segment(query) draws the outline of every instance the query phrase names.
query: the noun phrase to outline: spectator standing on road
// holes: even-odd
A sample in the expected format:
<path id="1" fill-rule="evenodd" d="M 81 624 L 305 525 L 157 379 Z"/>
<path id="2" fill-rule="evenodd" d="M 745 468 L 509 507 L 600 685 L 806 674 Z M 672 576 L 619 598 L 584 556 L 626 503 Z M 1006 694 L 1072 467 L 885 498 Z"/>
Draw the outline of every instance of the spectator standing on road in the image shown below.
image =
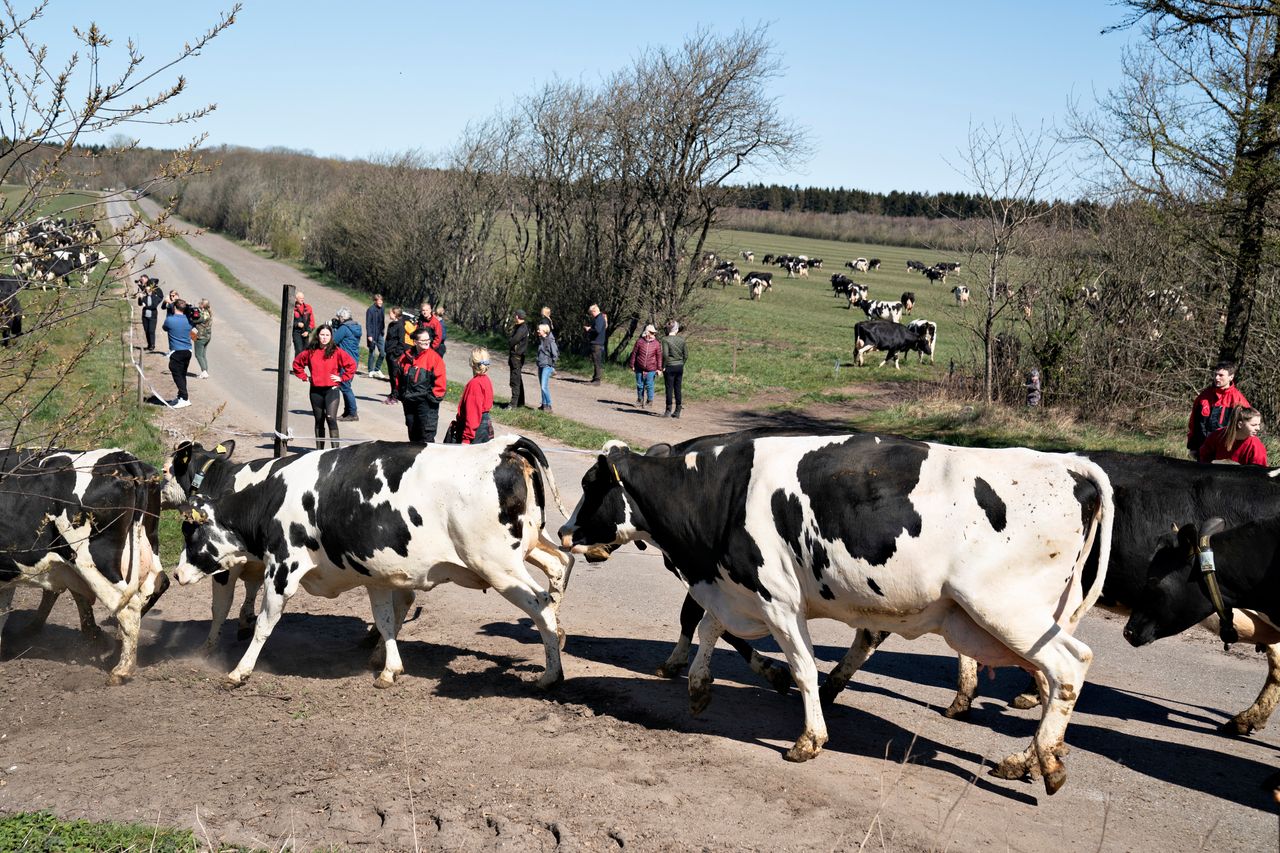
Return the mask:
<path id="1" fill-rule="evenodd" d="M 159 312 L 165 296 L 158 286 L 158 282 L 144 273 L 136 281 L 138 288 L 137 304 L 142 308 L 142 319 L 146 343 L 146 351 L 155 352 L 156 334 Z"/>
<path id="2" fill-rule="evenodd" d="M 555 367 L 558 362 L 559 353 L 555 338 L 551 328 L 546 322 L 540 322 L 537 328 L 538 340 L 536 363 L 538 368 L 541 393 L 541 403 L 539 410 L 552 413 L 552 402 L 549 387 L 550 378 L 555 372 Z"/>
<path id="3" fill-rule="evenodd" d="M 553 337 L 555 333 L 554 321 L 552 321 L 551 310 L 550 306 L 542 306 L 538 323 L 547 325 Z"/>
<path id="4" fill-rule="evenodd" d="M 447 328 L 445 322 L 445 309 L 441 306 L 436 306 L 435 311 L 435 319 L 439 334 L 438 344 L 436 347 L 438 354 L 443 358 L 446 352 L 447 336 Z"/>
<path id="5" fill-rule="evenodd" d="M 475 444 L 484 443 L 493 438 L 494 433 L 490 417 L 494 399 L 492 383 L 487 374 L 490 366 L 490 355 L 488 350 L 480 346 L 471 352 L 469 360 L 473 376 L 464 389 L 458 405 L 458 419 L 460 444 Z"/>
<path id="6" fill-rule="evenodd" d="M 629 367 L 635 372 L 637 393 L 636 405 L 647 408 L 652 406 L 654 395 L 654 387 L 656 372 L 663 369 L 663 353 L 661 344 L 656 340 L 656 328 L 651 323 L 645 327 L 641 337 L 634 346 L 628 362 Z"/>
<path id="7" fill-rule="evenodd" d="M 333 339 L 336 345 L 349 354 L 358 367 L 361 326 L 352 319 L 350 309 L 342 307 L 336 312 L 333 324 Z M 339 420 L 346 421 L 358 421 L 358 405 L 352 386 L 353 378 L 348 378 L 341 383 L 340 390 L 343 400 L 343 413 Z"/>
<path id="8" fill-rule="evenodd" d="M 308 343 L 315 325 L 315 321 L 313 309 L 305 300 L 304 292 L 296 291 L 295 296 L 293 314 L 293 341 L 295 357 L 308 347 Z"/>
<path id="9" fill-rule="evenodd" d="M 194 343 L 194 353 L 201 370 L 197 377 L 199 379 L 208 379 L 207 348 L 212 339 L 213 317 L 210 304 L 208 299 L 201 299 L 198 312 L 199 318 L 193 322 L 192 336 Z"/>
<path id="10" fill-rule="evenodd" d="M 310 400 L 314 421 L 314 429 L 317 449 L 325 449 L 325 428 L 328 427 L 329 447 L 338 447 L 339 430 L 337 414 L 341 383 L 353 377 L 357 368 L 357 362 L 335 343 L 333 331 L 329 325 L 323 325 L 315 330 L 310 344 L 297 355 L 292 364 L 292 373 L 301 380 L 310 380 Z"/>
<path id="11" fill-rule="evenodd" d="M 366 310 L 365 334 L 368 352 L 367 369 L 369 378 L 385 378 L 381 371 L 385 353 L 385 338 L 386 320 L 383 306 L 384 300 L 382 294 L 374 294 L 372 303 Z"/>
<path id="12" fill-rule="evenodd" d="M 1198 458 L 1199 449 L 1209 435 L 1225 426 L 1233 407 L 1239 406 L 1250 407 L 1250 403 L 1234 384 L 1237 369 L 1235 364 L 1223 361 L 1215 369 L 1211 385 L 1204 389 L 1194 401 L 1188 427 L 1187 449 L 1192 453 L 1193 458 Z"/>
<path id="13" fill-rule="evenodd" d="M 1237 407 L 1232 410 L 1227 426 L 1209 435 L 1199 450 L 1199 460 L 1204 463 L 1219 460 L 1228 460 L 1241 464 L 1268 465 L 1266 449 L 1258 436 L 1262 428 L 1262 416 L 1257 410 L 1246 407 Z"/>
<path id="14" fill-rule="evenodd" d="M 509 333 L 508 341 L 509 353 L 508 358 L 509 372 L 510 400 L 508 407 L 512 409 L 520 408 L 525 405 L 525 398 L 522 373 L 528 345 L 529 327 L 526 321 L 526 312 L 522 309 L 517 309 L 513 316 L 513 324 Z"/>
<path id="15" fill-rule="evenodd" d="M 390 309 L 385 341 L 385 348 L 390 389 L 384 403 L 391 405 L 397 403 L 397 386 L 399 374 L 399 359 L 409 348 L 404 342 L 407 321 L 400 306 L 395 306 Z"/>
<path id="16" fill-rule="evenodd" d="M 414 335 L 415 346 L 401 356 L 399 366 L 398 395 L 403 405 L 409 442 L 427 444 L 434 442 L 438 421 L 439 406 L 447 390 L 446 372 L 444 362 L 432 347 L 432 330 L 424 325 L 416 329 Z"/>
<path id="17" fill-rule="evenodd" d="M 178 310 L 174 304 L 181 298 L 175 288 L 169 291 L 167 298 L 162 301 L 160 307 L 166 312 L 166 316 L 172 316 Z"/>
<path id="18" fill-rule="evenodd" d="M 189 406 L 187 382 L 187 371 L 192 355 L 191 324 L 185 313 L 186 302 L 175 295 L 171 304 L 172 312 L 164 321 L 163 328 L 168 337 L 169 355 L 169 366 L 177 391 L 177 397 L 167 404 L 174 408 L 183 408 Z"/>
<path id="19" fill-rule="evenodd" d="M 596 303 L 588 307 L 589 323 L 583 327 L 587 334 L 587 340 L 593 365 L 592 384 L 601 384 L 603 371 L 603 359 L 607 336 L 607 316 L 603 314 Z"/>
<path id="20" fill-rule="evenodd" d="M 682 409 L 682 383 L 684 364 L 687 357 L 687 348 L 684 336 L 679 334 L 681 328 L 679 323 L 673 320 L 670 324 L 668 334 L 662 341 L 662 352 L 665 398 L 665 410 L 664 417 L 680 418 Z"/>

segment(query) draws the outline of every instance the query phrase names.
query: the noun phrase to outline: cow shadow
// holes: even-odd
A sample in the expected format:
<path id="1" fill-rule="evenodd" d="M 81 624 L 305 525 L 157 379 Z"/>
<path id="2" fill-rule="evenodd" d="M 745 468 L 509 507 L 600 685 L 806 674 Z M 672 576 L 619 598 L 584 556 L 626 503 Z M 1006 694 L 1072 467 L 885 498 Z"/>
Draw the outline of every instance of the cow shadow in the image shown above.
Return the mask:
<path id="1" fill-rule="evenodd" d="M 853 433 L 858 431 L 849 426 L 847 418 L 841 416 L 825 417 L 798 410 L 744 410 L 731 413 L 728 420 L 733 430 L 742 430 L 756 428 L 781 428 L 801 430 L 834 431 Z"/>

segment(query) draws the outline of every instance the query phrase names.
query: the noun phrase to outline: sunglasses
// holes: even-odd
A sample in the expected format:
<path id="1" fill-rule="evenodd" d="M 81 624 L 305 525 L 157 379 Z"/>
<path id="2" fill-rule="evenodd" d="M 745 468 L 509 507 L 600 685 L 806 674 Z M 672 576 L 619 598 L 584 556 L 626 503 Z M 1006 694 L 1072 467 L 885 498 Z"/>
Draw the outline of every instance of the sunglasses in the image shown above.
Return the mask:
<path id="1" fill-rule="evenodd" d="M 488 360 L 482 360 L 476 363 L 479 365 L 488 366 L 491 362 Z"/>

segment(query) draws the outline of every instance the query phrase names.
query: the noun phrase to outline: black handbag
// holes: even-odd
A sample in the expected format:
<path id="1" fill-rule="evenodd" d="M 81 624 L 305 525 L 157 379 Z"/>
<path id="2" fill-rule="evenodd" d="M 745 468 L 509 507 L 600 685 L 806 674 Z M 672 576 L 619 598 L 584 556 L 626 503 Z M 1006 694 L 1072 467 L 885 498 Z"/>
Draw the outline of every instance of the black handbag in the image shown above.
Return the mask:
<path id="1" fill-rule="evenodd" d="M 447 444 L 461 444 L 461 432 L 456 417 L 449 425 L 443 437 L 442 443 Z"/>

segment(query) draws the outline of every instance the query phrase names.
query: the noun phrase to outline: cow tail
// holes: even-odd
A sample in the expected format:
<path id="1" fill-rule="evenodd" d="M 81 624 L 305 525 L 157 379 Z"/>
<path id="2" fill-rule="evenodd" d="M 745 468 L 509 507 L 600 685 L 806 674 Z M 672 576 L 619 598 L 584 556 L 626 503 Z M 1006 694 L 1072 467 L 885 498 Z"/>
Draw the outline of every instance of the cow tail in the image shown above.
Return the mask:
<path id="1" fill-rule="evenodd" d="M 520 435 L 511 443 L 505 449 L 525 460 L 533 468 L 533 482 L 537 504 L 545 511 L 545 495 L 548 490 L 557 508 L 567 518 L 568 514 L 563 504 L 547 459 L 542 449 L 533 441 Z"/>
<path id="2" fill-rule="evenodd" d="M 1096 602 L 1102 593 L 1111 555 L 1115 514 L 1114 493 L 1108 476 L 1102 468 L 1092 461 L 1079 456 L 1068 456 L 1069 466 L 1077 473 L 1091 481 L 1099 491 L 1100 500 L 1099 509 L 1089 530 L 1075 571 L 1082 574 L 1096 538 L 1100 536 L 1098 566 L 1093 586 L 1085 591 L 1081 603 L 1072 615 L 1071 624 L 1075 625 Z"/>

